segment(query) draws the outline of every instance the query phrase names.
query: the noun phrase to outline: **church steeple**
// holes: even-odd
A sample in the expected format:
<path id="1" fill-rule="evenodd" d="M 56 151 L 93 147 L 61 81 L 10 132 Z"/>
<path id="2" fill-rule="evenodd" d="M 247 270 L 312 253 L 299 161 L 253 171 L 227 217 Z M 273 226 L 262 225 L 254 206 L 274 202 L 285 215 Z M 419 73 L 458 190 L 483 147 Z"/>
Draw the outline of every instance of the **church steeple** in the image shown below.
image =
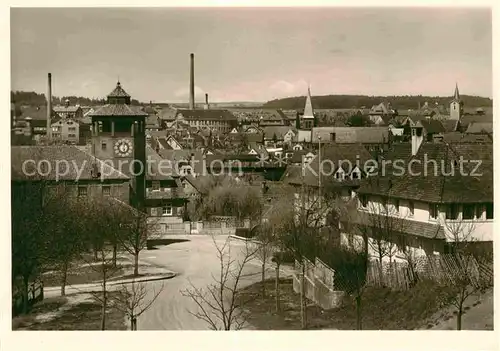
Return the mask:
<path id="1" fill-rule="evenodd" d="M 310 118 L 314 118 L 314 114 L 312 104 L 310 89 L 310 86 L 308 86 L 308 94 L 307 94 L 305 106 L 304 111 L 303 118 L 306 119 Z"/>
<path id="2" fill-rule="evenodd" d="M 453 98 L 451 102 L 450 103 L 450 119 L 455 120 L 460 120 L 462 115 L 463 115 L 463 102 L 461 101 L 458 87 L 458 83 L 456 83 L 456 85 Z"/>
<path id="3" fill-rule="evenodd" d="M 456 85 L 454 95 L 454 100 L 460 102 L 460 96 L 458 87 L 458 83 L 456 83 Z"/>

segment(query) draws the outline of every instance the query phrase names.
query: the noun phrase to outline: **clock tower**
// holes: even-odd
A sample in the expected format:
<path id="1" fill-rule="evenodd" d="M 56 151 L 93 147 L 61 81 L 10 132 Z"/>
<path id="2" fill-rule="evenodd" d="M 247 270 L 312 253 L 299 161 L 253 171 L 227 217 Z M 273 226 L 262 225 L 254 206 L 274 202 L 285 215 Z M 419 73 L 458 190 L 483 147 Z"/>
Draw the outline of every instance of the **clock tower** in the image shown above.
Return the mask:
<path id="1" fill-rule="evenodd" d="M 140 209 L 144 209 L 145 195 L 146 155 L 145 120 L 147 115 L 140 106 L 134 106 L 130 104 L 131 98 L 121 86 L 118 81 L 115 88 L 107 97 L 107 104 L 97 109 L 90 114 L 92 121 L 92 152 L 95 157 L 109 164 L 113 164 L 113 167 L 130 177 L 132 181 L 132 204 Z"/>

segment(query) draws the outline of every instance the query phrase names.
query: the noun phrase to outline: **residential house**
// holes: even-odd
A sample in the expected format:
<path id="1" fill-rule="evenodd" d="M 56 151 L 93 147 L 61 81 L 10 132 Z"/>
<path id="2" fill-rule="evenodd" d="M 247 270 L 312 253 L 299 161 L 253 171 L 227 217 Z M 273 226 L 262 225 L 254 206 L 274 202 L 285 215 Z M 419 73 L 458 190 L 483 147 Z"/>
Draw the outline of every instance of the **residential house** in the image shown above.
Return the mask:
<path id="1" fill-rule="evenodd" d="M 52 130 L 51 135 L 52 140 L 77 145 L 75 144 L 79 144 L 80 132 L 80 127 L 78 122 L 74 118 L 70 117 L 63 118 L 59 118 L 53 122 L 51 126 Z"/>
<path id="2" fill-rule="evenodd" d="M 287 116 L 280 110 L 259 110 L 259 127 L 274 126 L 289 126 L 290 122 Z"/>
<path id="3" fill-rule="evenodd" d="M 54 106 L 53 108 L 56 113 L 63 118 L 69 118 L 75 120 L 82 118 L 84 114 L 82 109 L 79 105 L 73 106 L 70 105 L 70 102 L 67 98 L 64 105 L 60 106 Z"/>
<path id="4" fill-rule="evenodd" d="M 72 145 L 61 145 L 57 146 L 11 146 L 11 179 L 13 192 L 25 184 L 32 182 L 46 182 L 47 190 L 63 186 L 67 195 L 82 198 L 95 197 L 113 197 L 129 205 L 130 195 L 130 178 L 108 164 L 83 151 Z"/>
<path id="5" fill-rule="evenodd" d="M 282 145 L 286 144 L 291 146 L 292 142 L 296 139 L 297 132 L 294 128 L 287 126 L 271 126 L 267 127 L 263 127 L 264 143 L 266 146 L 271 144 L 275 146 Z"/>
<path id="6" fill-rule="evenodd" d="M 148 212 L 149 220 L 157 229 L 158 233 L 167 233 L 174 225 L 178 225 L 182 226 L 185 210 L 188 200 L 184 192 L 184 188 L 181 181 L 178 163 L 169 159 L 163 158 L 151 148 L 147 146 L 146 151 L 148 159 L 148 171 L 146 177 L 146 205 Z"/>
<path id="7" fill-rule="evenodd" d="M 388 125 L 391 120 L 398 113 L 391 107 L 390 103 L 385 103 L 383 102 L 378 105 L 374 105 L 371 109 L 369 113 L 369 118 L 371 122 L 377 125 Z"/>
<path id="8" fill-rule="evenodd" d="M 390 140 L 389 131 L 388 127 L 318 127 L 312 129 L 312 144 L 319 144 L 319 142 L 327 144 L 333 143 L 340 144 L 356 144 L 358 143 L 364 145 L 367 149 L 372 150 L 385 147 Z"/>
<path id="9" fill-rule="evenodd" d="M 33 107 L 25 107 L 21 109 L 23 118 L 21 119 L 29 123 L 32 130 L 33 139 L 38 142 L 45 138 L 47 134 L 47 107 L 45 106 Z M 54 111 L 52 111 L 51 116 L 51 122 L 59 119 L 61 117 Z"/>
<path id="10" fill-rule="evenodd" d="M 344 244 L 353 236 L 360 240 L 359 229 L 366 229 L 372 243 L 376 239 L 376 233 L 385 230 L 387 238 L 381 242 L 394 244 L 394 255 L 383 259 L 388 259 L 405 261 L 410 254 L 413 258 L 429 255 L 437 255 L 452 251 L 457 242 L 474 242 L 475 246 L 492 249 L 493 233 L 493 156 L 492 143 L 434 143 L 426 142 L 423 133 L 418 133 L 419 126 L 415 126 L 412 131 L 412 145 L 404 144 L 394 145 L 395 150 L 384 155 L 384 160 L 391 160 L 393 163 L 383 163 L 385 170 L 383 174 L 378 170 L 377 176 L 366 178 L 356 192 L 358 200 L 359 214 L 342 224 Z M 404 164 L 403 171 L 393 165 L 396 160 Z M 369 245 L 371 255 L 376 256 L 375 245 Z M 461 171 L 460 161 L 461 157 L 466 161 Z M 482 175 L 476 177 L 472 172 Z M 356 233 L 350 231 L 357 227 Z"/>

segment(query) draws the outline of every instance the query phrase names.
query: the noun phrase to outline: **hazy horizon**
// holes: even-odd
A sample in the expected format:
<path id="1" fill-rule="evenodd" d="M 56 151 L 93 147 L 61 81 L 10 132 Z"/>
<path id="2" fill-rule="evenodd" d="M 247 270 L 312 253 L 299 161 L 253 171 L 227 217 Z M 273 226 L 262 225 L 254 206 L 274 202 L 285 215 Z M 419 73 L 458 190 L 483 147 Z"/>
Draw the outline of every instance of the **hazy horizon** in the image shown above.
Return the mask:
<path id="1" fill-rule="evenodd" d="M 492 98 L 492 25 L 490 9 L 442 8 L 211 8 L 198 9 L 178 8 L 11 8 L 11 90 L 45 92 L 48 71 L 53 75 L 53 96 L 70 95 L 103 98 L 113 89 L 118 78 L 132 98 L 143 101 L 184 103 L 188 101 L 189 67 L 189 53 L 195 53 L 196 102 L 203 103 L 205 91 L 212 102 L 263 102 L 278 98 L 305 95 L 310 83 L 312 95 L 362 95 L 377 96 L 400 95 L 452 96 L 457 81 L 462 94 Z"/>

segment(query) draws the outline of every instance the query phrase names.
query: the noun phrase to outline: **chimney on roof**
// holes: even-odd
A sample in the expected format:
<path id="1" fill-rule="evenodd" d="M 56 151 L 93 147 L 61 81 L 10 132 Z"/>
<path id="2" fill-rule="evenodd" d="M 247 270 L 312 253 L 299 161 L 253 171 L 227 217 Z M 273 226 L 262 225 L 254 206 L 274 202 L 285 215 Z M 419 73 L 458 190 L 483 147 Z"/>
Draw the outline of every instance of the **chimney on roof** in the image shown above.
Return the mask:
<path id="1" fill-rule="evenodd" d="M 52 101 L 52 90 L 51 73 L 48 73 L 48 80 L 47 101 L 47 113 L 46 128 L 46 132 L 47 140 L 50 140 L 51 136 L 51 121 Z"/>
<path id="2" fill-rule="evenodd" d="M 189 100 L 189 109 L 194 110 L 195 108 L 195 98 L 194 93 L 195 95 L 194 88 L 194 53 L 190 53 L 190 81 Z"/>
<path id="3" fill-rule="evenodd" d="M 207 110 L 209 109 L 208 92 L 207 94 L 206 92 L 205 97 L 205 102 L 204 109 Z"/>

